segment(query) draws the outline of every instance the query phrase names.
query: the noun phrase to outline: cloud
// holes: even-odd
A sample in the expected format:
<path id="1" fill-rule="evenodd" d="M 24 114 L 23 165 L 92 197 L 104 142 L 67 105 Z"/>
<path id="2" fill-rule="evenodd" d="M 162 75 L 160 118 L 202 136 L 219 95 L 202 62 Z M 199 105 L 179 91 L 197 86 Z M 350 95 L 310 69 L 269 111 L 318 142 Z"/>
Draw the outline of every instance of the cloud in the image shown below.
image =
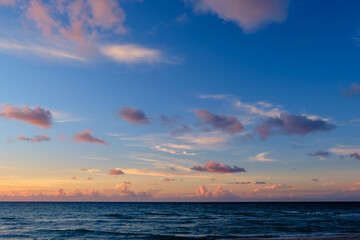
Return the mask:
<path id="1" fill-rule="evenodd" d="M 191 127 L 190 127 L 186 124 L 184 122 L 180 117 L 168 117 L 164 115 L 159 114 L 160 119 L 161 123 L 162 126 L 166 126 L 170 128 L 169 129 L 172 135 L 180 135 L 191 132 L 193 131 Z"/>
<path id="2" fill-rule="evenodd" d="M 338 155 L 349 155 L 358 152 L 360 152 L 360 146 L 353 146 L 341 145 L 337 145 L 336 147 L 328 149 L 328 151 Z"/>
<path id="3" fill-rule="evenodd" d="M 280 190 L 289 189 L 293 187 L 292 185 L 284 184 L 272 184 L 274 185 L 267 186 L 261 189 L 256 189 L 252 190 L 255 192 L 264 191 L 276 190 Z"/>
<path id="4" fill-rule="evenodd" d="M 183 155 L 190 156 L 194 156 L 197 154 L 195 153 L 190 153 L 186 151 L 179 151 L 171 149 L 165 148 L 160 146 L 156 146 L 152 149 L 159 151 L 168 153 L 176 155 Z"/>
<path id="5" fill-rule="evenodd" d="M 313 156 L 326 157 L 330 156 L 331 153 L 330 152 L 326 152 L 319 150 L 313 153 L 309 153 L 309 156 Z"/>
<path id="6" fill-rule="evenodd" d="M 41 135 L 37 135 L 32 138 L 25 137 L 21 135 L 20 135 L 16 138 L 19 140 L 27 141 L 30 141 L 34 143 L 38 143 L 44 141 L 50 141 L 50 139 L 48 135 L 46 134 L 39 134 Z"/>
<path id="7" fill-rule="evenodd" d="M 275 160 L 268 158 L 266 158 L 266 154 L 267 155 L 271 152 L 262 152 L 264 153 L 260 153 L 255 156 L 251 157 L 250 158 L 251 161 L 256 161 L 267 162 L 271 162 L 275 161 Z"/>
<path id="8" fill-rule="evenodd" d="M 232 21 L 242 28 L 245 33 L 251 33 L 273 22 L 280 23 L 284 21 L 287 17 L 287 10 L 289 2 L 288 0 L 236 0 L 187 0 L 192 3 L 196 12 L 201 13 L 211 13 L 216 15 L 220 18 L 227 21 Z"/>
<path id="9" fill-rule="evenodd" d="M 49 57 L 61 59 L 68 59 L 82 61 L 86 61 L 86 59 L 82 57 L 68 52 L 64 50 L 56 49 L 50 47 L 46 47 L 39 45 L 34 44 L 28 45 L 20 43 L 5 41 L 7 40 L 0 40 L 0 48 L 4 51 L 23 53 L 28 53 L 36 55 L 43 57 Z"/>
<path id="10" fill-rule="evenodd" d="M 110 175 L 121 175 L 125 173 L 121 170 L 122 169 L 117 168 L 115 169 L 110 169 L 109 172 Z"/>
<path id="11" fill-rule="evenodd" d="M 135 124 L 150 124 L 150 122 L 143 111 L 144 110 L 133 108 L 135 107 L 122 107 L 119 112 L 120 116 L 125 120 Z"/>
<path id="12" fill-rule="evenodd" d="M 135 197 L 146 198 L 151 197 L 151 194 L 149 194 L 145 192 L 139 192 L 137 193 L 129 189 L 129 184 L 130 186 L 131 182 L 127 182 L 125 181 L 121 184 L 116 184 L 114 187 L 115 190 L 120 190 L 120 196 L 125 197 Z"/>
<path id="13" fill-rule="evenodd" d="M 237 196 L 230 191 L 228 190 L 226 190 L 220 185 L 219 184 L 213 192 L 207 190 L 207 188 L 203 185 L 198 189 L 196 191 L 196 195 L 197 197 L 210 198 L 238 198 L 238 196 Z"/>
<path id="14" fill-rule="evenodd" d="M 228 183 L 230 184 L 239 185 L 237 184 L 245 185 L 254 184 L 258 185 L 259 183 L 259 185 L 266 184 L 266 182 L 262 181 L 257 181 L 253 182 L 247 181 L 241 181 L 243 182 L 235 181 L 237 182 Z"/>
<path id="15" fill-rule="evenodd" d="M 314 178 L 313 180 L 312 178 L 312 181 L 317 182 L 321 180 L 319 180 Z"/>
<path id="16" fill-rule="evenodd" d="M 191 170 L 206 172 L 225 173 L 232 173 L 241 172 L 245 172 L 247 171 L 243 168 L 240 168 L 236 166 L 231 167 L 225 164 L 221 164 L 212 160 L 210 160 L 203 166 L 199 166 L 199 165 L 192 167 Z"/>
<path id="17" fill-rule="evenodd" d="M 0 117 L 2 117 L 6 119 L 14 119 L 25 122 L 29 123 L 38 127 L 47 129 L 52 127 L 52 115 L 50 111 L 44 109 L 39 106 L 37 106 L 33 109 L 30 108 L 26 105 L 23 106 L 23 109 L 11 105 L 6 103 L 4 103 L 0 108 Z"/>
<path id="18" fill-rule="evenodd" d="M 326 121 L 318 119 L 314 120 L 309 118 L 305 115 L 292 115 L 284 112 L 278 117 L 274 117 L 268 118 L 261 123 L 256 129 L 262 140 L 266 139 L 267 137 L 275 134 L 294 135 L 298 135 L 303 136 L 314 132 L 321 131 L 329 131 L 335 129 L 336 127 L 335 125 Z"/>
<path id="19" fill-rule="evenodd" d="M 84 142 L 88 143 L 101 144 L 108 144 L 107 142 L 101 139 L 93 137 L 91 134 L 93 134 L 93 130 L 89 129 L 85 129 L 82 133 L 76 133 L 74 137 L 73 138 L 74 142 L 77 143 Z"/>
<path id="20" fill-rule="evenodd" d="M 163 181 L 166 182 L 176 181 L 176 179 L 168 178 L 164 178 Z"/>
<path id="21" fill-rule="evenodd" d="M 92 173 L 101 172 L 101 170 L 97 169 L 89 169 L 83 168 L 80 170 L 88 173 Z"/>
<path id="22" fill-rule="evenodd" d="M 245 128 L 244 127 L 235 117 L 229 116 L 219 115 L 213 114 L 207 110 L 195 110 L 195 114 L 199 119 L 200 120 L 204 122 L 205 124 L 210 125 L 215 129 L 222 130 L 228 133 L 236 133 L 241 131 Z"/>
<path id="23" fill-rule="evenodd" d="M 352 83 L 348 89 L 343 89 L 342 91 L 344 95 L 350 98 L 359 98 L 360 96 L 360 84 L 354 83 L 353 84 Z"/>
<path id="24" fill-rule="evenodd" d="M 88 4 L 90 5 L 92 12 L 92 19 L 88 19 L 89 23 L 95 26 L 99 26 L 105 29 L 114 29 L 118 33 L 125 33 L 126 29 L 124 28 L 123 23 L 125 19 L 125 15 L 122 9 L 118 5 L 118 1 L 112 0 L 103 1 L 93 0 L 88 0 Z"/>
<path id="25" fill-rule="evenodd" d="M 34 0 L 22 3 L 9 0 L 1 0 L 0 5 L 14 5 L 14 11 L 23 13 L 19 15 L 27 19 L 20 19 L 25 22 L 27 27 L 26 31 L 16 31 L 12 29 L 7 29 L 11 36 L 6 40 L 0 42 L 0 48 L 4 49 L 10 52 L 28 53 L 38 55 L 42 57 L 54 57 L 64 59 L 70 59 L 82 61 L 87 61 L 100 55 L 120 63 L 152 63 L 159 62 L 172 63 L 171 60 L 166 59 L 160 50 L 145 47 L 133 44 L 118 44 L 114 43 L 110 44 L 105 43 L 103 39 L 109 39 L 108 35 L 118 39 L 118 35 L 126 33 L 126 28 L 124 27 L 125 15 L 117 0 L 108 0 L 104 1 L 94 0 L 52 1 Z M 19 32 L 23 34 L 19 36 Z"/>
<path id="26" fill-rule="evenodd" d="M 30 0 L 30 4 L 26 10 L 26 17 L 31 20 L 32 20 L 36 23 L 36 27 L 42 30 L 43 34 L 47 37 L 51 37 L 52 35 L 52 28 L 58 27 L 59 23 L 53 20 L 49 13 L 49 10 L 47 6 L 42 4 L 42 1 L 38 0 Z"/>
<path id="27" fill-rule="evenodd" d="M 100 47 L 99 51 L 104 55 L 117 62 L 122 63 L 139 63 L 144 62 L 151 63 L 163 61 L 160 51 L 155 49 L 146 48 L 141 46 L 129 44 L 125 44 L 121 45 L 109 45 Z"/>
<path id="28" fill-rule="evenodd" d="M 354 158 L 358 160 L 360 160 L 360 154 L 358 153 L 353 153 L 349 155 L 349 156 Z"/>
<path id="29" fill-rule="evenodd" d="M 274 107 L 271 103 L 263 102 L 259 102 L 255 104 L 250 104 L 242 102 L 242 101 L 237 100 L 234 102 L 234 106 L 239 109 L 242 109 L 252 114 L 259 115 L 265 117 L 280 117 L 281 111 L 279 108 L 280 107 Z"/>
<path id="30" fill-rule="evenodd" d="M 15 0 L 0 0 L 0 6 L 3 5 L 14 5 L 15 4 Z"/>
<path id="31" fill-rule="evenodd" d="M 73 180 L 77 180 L 77 177 L 73 176 L 69 179 Z"/>

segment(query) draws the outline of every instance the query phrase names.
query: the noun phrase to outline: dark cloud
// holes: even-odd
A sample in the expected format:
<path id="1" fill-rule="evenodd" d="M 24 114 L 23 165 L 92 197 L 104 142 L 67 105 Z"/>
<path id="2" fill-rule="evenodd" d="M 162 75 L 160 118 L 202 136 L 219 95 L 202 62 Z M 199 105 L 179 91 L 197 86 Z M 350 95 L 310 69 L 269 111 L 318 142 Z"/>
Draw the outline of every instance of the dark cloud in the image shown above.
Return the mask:
<path id="1" fill-rule="evenodd" d="M 266 184 L 266 182 L 262 181 L 257 181 L 253 182 L 245 181 L 241 182 L 238 181 L 234 182 L 228 184 L 233 184 L 237 185 L 239 184 L 243 185 L 256 184 L 261 184 L 259 185 L 263 184 Z"/>
<path id="2" fill-rule="evenodd" d="M 208 161 L 210 162 L 205 163 L 205 165 L 204 166 L 200 166 L 198 165 L 191 168 L 192 170 L 199 171 L 207 172 L 224 173 L 230 173 L 241 172 L 245 172 L 247 171 L 243 168 L 240 168 L 236 166 L 231 167 L 225 164 L 221 164 L 212 160 Z"/>
<path id="3" fill-rule="evenodd" d="M 319 180 L 314 178 L 313 180 L 312 178 L 312 181 L 317 182 L 321 180 Z"/>
<path id="4" fill-rule="evenodd" d="M 284 112 L 280 114 L 280 117 L 272 117 L 268 118 L 261 123 L 256 129 L 259 135 L 262 140 L 266 139 L 267 137 L 275 134 L 294 135 L 298 135 L 303 136 L 314 132 L 321 131 L 329 131 L 335 129 L 336 127 L 335 125 L 324 120 L 320 119 L 312 119 L 304 115 L 292 115 Z"/>
<path id="5" fill-rule="evenodd" d="M 317 151 L 313 153 L 310 153 L 307 155 L 312 156 L 327 157 L 331 155 L 331 153 L 329 152 L 325 152 L 320 150 L 318 151 Z"/>
<path id="6" fill-rule="evenodd" d="M 195 115 L 199 118 L 200 124 L 210 125 L 211 126 L 215 129 L 224 131 L 230 133 L 236 133 L 242 131 L 245 127 L 240 123 L 238 119 L 232 116 L 228 116 L 220 115 L 213 114 L 207 110 L 195 110 Z"/>
<path id="7" fill-rule="evenodd" d="M 360 98 L 360 84 L 354 83 L 353 84 L 352 83 L 348 89 L 343 89 L 342 91 L 345 96 L 351 98 Z"/>
<path id="8" fill-rule="evenodd" d="M 350 154 L 350 157 L 352 157 L 358 160 L 360 160 L 360 154 L 358 153 L 357 153 Z"/>
<path id="9" fill-rule="evenodd" d="M 122 107 L 119 112 L 120 116 L 125 120 L 135 124 L 150 124 L 150 121 L 146 116 L 143 110 L 134 108 L 135 107 Z"/>

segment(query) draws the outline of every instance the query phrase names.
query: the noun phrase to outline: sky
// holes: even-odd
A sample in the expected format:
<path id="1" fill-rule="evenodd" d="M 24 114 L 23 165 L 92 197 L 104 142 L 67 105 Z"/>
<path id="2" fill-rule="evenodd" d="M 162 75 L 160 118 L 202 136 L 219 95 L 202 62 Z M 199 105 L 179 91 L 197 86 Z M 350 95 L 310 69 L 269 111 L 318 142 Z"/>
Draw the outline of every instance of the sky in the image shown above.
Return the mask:
<path id="1" fill-rule="evenodd" d="M 105 0 L 0 0 L 0 201 L 291 201 L 336 200 L 347 201 L 360 200 L 360 65 L 360 2 L 327 0 L 310 1 L 282 0 Z"/>

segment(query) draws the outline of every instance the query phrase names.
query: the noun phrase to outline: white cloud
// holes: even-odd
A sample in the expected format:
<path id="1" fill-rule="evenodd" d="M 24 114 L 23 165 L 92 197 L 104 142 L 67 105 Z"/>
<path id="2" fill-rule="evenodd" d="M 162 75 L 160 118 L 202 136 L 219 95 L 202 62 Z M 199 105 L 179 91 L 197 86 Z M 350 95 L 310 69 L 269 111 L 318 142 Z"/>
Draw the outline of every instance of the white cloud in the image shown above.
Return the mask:
<path id="1" fill-rule="evenodd" d="M 150 63 L 163 61 L 162 56 L 160 51 L 155 49 L 146 48 L 141 46 L 129 44 L 125 44 L 123 45 L 111 45 L 103 46 L 99 48 L 100 53 L 119 63 L 134 63 L 145 62 Z"/>
<path id="2" fill-rule="evenodd" d="M 44 47 L 39 45 L 24 45 L 19 43 L 15 43 L 4 40 L 0 40 L 0 50 L 11 53 L 26 53 L 40 56 L 41 57 L 48 58 L 69 59 L 71 60 L 86 61 L 85 59 L 81 57 L 62 50 Z"/>
<path id="3" fill-rule="evenodd" d="M 255 161 L 268 162 L 272 162 L 276 160 L 265 157 L 271 152 L 262 152 L 264 153 L 260 153 L 255 156 L 251 157 L 250 158 L 251 161 Z"/>
<path id="4" fill-rule="evenodd" d="M 360 146 L 351 146 L 341 145 L 337 145 L 336 147 L 328 149 L 328 151 L 338 155 L 347 155 L 355 153 L 360 153 Z"/>

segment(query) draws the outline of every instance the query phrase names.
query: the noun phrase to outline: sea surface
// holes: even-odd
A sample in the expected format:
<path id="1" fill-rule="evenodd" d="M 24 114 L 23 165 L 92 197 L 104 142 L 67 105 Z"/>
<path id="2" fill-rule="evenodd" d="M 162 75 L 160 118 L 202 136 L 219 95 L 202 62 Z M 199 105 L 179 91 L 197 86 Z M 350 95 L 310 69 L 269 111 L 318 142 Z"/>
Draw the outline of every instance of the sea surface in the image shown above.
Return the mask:
<path id="1" fill-rule="evenodd" d="M 270 238 L 304 236 L 324 236 L 360 233 L 360 203 L 208 203 L 68 203 L 0 202 L 0 239 L 7 239 L 235 239 L 258 238 Z"/>

